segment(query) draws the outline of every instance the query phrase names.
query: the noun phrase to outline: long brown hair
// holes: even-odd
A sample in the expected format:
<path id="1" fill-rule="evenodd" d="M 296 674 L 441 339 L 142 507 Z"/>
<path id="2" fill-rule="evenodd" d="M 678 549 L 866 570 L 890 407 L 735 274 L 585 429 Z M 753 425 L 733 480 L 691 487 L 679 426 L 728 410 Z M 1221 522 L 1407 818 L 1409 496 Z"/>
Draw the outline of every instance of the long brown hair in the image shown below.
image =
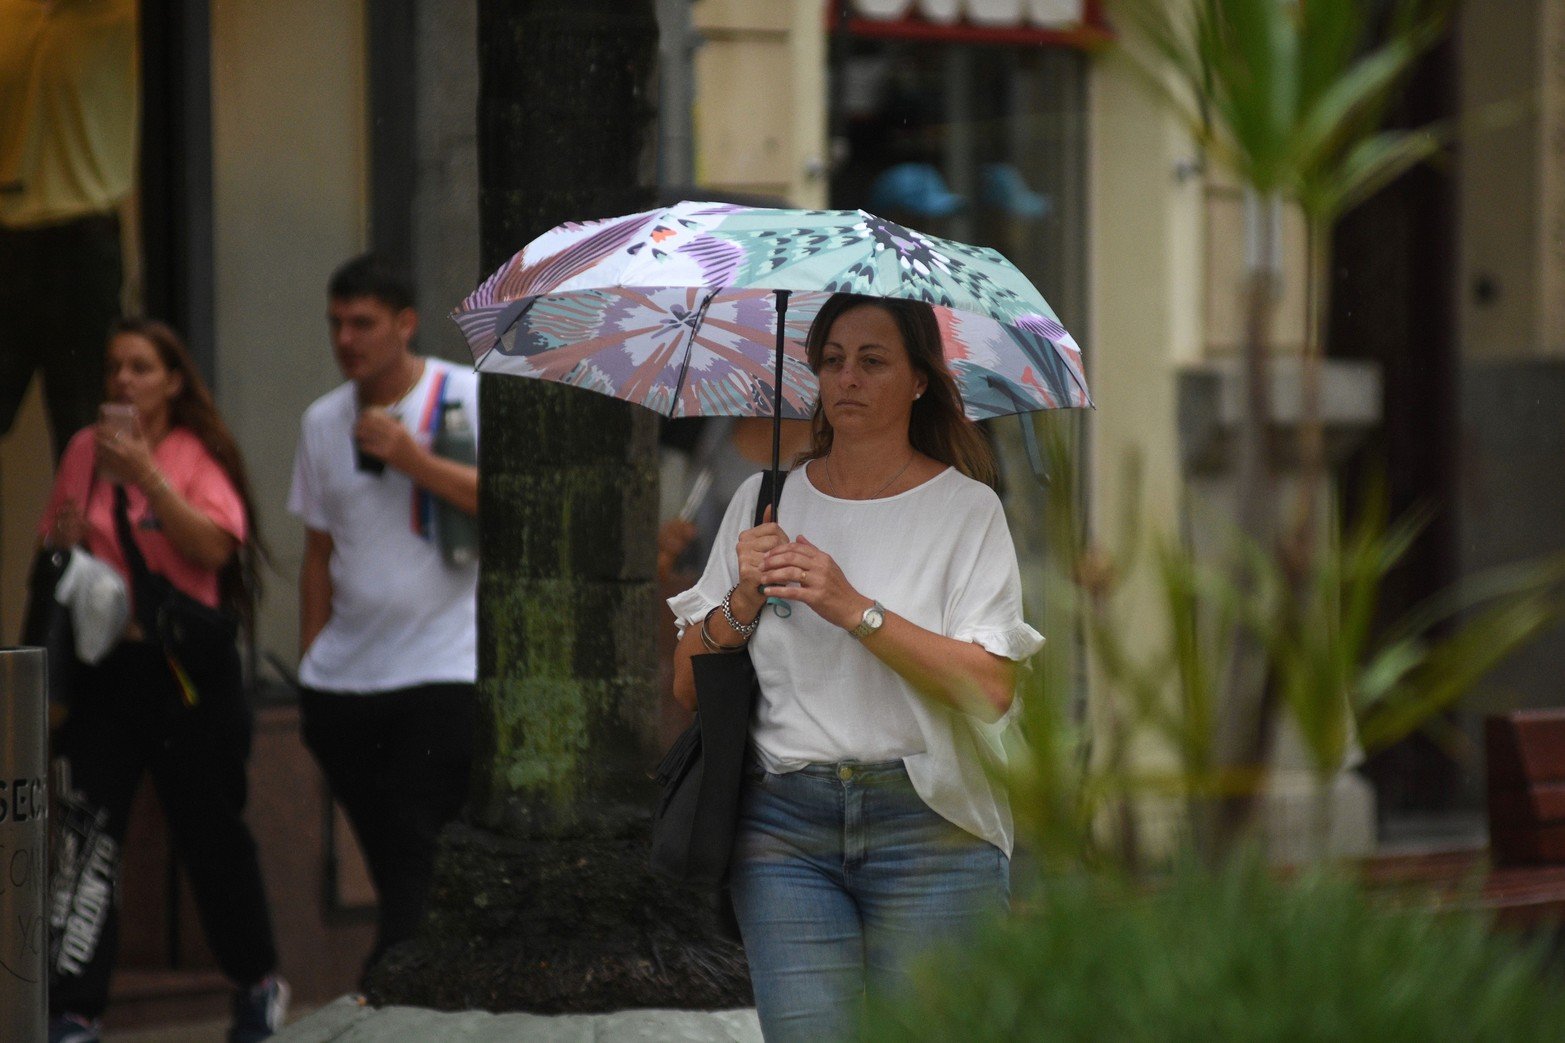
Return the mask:
<path id="1" fill-rule="evenodd" d="M 123 318 L 112 324 L 109 339 L 122 334 L 137 335 L 152 344 L 165 368 L 181 377 L 181 389 L 169 404 L 170 427 L 182 427 L 193 433 L 229 478 L 242 500 L 249 535 L 237 554 L 219 573 L 219 587 L 222 606 L 233 613 L 248 627 L 253 625 L 255 604 L 261 592 L 260 566 L 270 555 L 261 537 L 250 484 L 238 443 L 218 412 L 212 394 L 199 373 L 181 336 L 167 323 L 147 318 Z"/>
<path id="2" fill-rule="evenodd" d="M 824 346 L 836 319 L 858 307 L 877 307 L 895 321 L 913 368 L 925 377 L 928 384 L 922 396 L 914 401 L 909 426 L 909 440 L 915 450 L 992 487 L 998 475 L 993 453 L 976 424 L 965 415 L 960 392 L 945 362 L 941 333 L 931 305 L 920 301 L 840 293 L 829 298 L 815 318 L 806 339 L 807 359 L 812 372 L 820 373 Z M 797 458 L 799 463 L 826 456 L 831 449 L 835 434 L 818 400 L 813 417 L 814 433 L 811 447 Z"/>

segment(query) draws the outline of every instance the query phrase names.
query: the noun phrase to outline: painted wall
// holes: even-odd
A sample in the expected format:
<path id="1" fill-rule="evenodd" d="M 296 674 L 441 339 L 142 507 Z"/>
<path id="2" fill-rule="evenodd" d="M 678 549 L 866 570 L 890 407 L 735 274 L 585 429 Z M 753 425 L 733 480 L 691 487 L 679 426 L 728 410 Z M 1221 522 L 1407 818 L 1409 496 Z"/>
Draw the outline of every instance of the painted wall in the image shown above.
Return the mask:
<path id="1" fill-rule="evenodd" d="M 693 22 L 703 41 L 695 54 L 695 177 L 698 184 L 739 192 L 779 196 L 802 208 L 826 205 L 826 53 L 824 11 L 818 0 L 789 0 L 788 4 L 761 0 L 697 0 L 692 9 Z"/>
<path id="2" fill-rule="evenodd" d="M 271 547 L 275 570 L 267 574 L 259 631 L 259 643 L 291 663 L 297 655 L 296 586 L 303 530 L 285 508 L 300 415 L 309 402 L 340 381 L 326 338 L 324 285 L 333 267 L 365 246 L 367 173 L 364 15 L 361 0 L 274 0 L 265 4 L 215 0 L 212 10 L 213 139 L 217 377 L 221 407 L 246 453 L 264 535 Z"/>
<path id="3" fill-rule="evenodd" d="M 1111 543 L 1128 511 L 1168 531 L 1179 526 L 1181 485 L 1175 371 L 1179 363 L 1201 358 L 1204 340 L 1205 191 L 1201 178 L 1181 177 L 1180 172 L 1194 157 L 1193 143 L 1159 98 L 1121 56 L 1111 51 L 1093 61 L 1089 88 L 1088 144 L 1088 285 L 1091 329 L 1089 376 L 1097 409 L 1091 416 L 1088 448 L 1089 520 L 1099 537 Z M 1157 635 L 1166 625 L 1147 569 L 1128 579 L 1126 626 L 1138 633 Z M 1140 503 L 1129 501 L 1121 477 L 1132 458 L 1139 461 L 1142 478 Z M 1151 842 L 1157 843 L 1171 820 L 1149 804 L 1142 809 Z M 1156 760 L 1159 751 L 1145 750 L 1143 755 Z"/>
<path id="4" fill-rule="evenodd" d="M 26 598 L 26 584 L 37 541 L 36 527 L 48 498 L 52 480 L 52 460 L 49 436 L 38 379 L 34 381 L 10 432 L 0 443 L 0 636 L 0 644 L 12 644 L 19 638 Z"/>
<path id="5" fill-rule="evenodd" d="M 479 258 L 477 111 L 478 83 L 477 46 L 477 5 L 475 0 L 421 0 L 416 6 L 416 166 L 413 207 L 413 270 L 422 322 L 416 350 L 471 365 L 473 355 L 449 314 L 482 280 Z"/>
<path id="6" fill-rule="evenodd" d="M 1174 372 L 1179 363 L 1201 358 L 1204 339 L 1204 190 L 1200 179 L 1181 179 L 1178 170 L 1194 154 L 1191 141 L 1160 100 L 1122 59 L 1112 53 L 1098 59 L 1092 66 L 1089 108 L 1089 295 L 1093 333 L 1090 378 L 1097 409 L 1092 415 L 1089 470 L 1093 476 L 1092 514 L 1102 526 L 1112 526 L 1125 510 L 1116 478 L 1131 453 L 1140 457 L 1145 479 L 1146 514 L 1173 522 L 1176 517 L 1180 483 Z"/>
<path id="7" fill-rule="evenodd" d="M 1458 162 L 1460 203 L 1459 264 L 1461 382 L 1459 388 L 1459 562 L 1463 574 L 1565 552 L 1565 484 L 1558 478 L 1565 455 L 1565 5 L 1549 0 L 1462 4 L 1460 24 L 1460 98 L 1464 110 Z M 1484 682 L 1483 690 L 1464 704 L 1469 734 L 1479 743 L 1482 714 L 1525 706 L 1562 706 L 1559 661 L 1565 653 L 1565 626 L 1525 650 Z"/>
<path id="8" fill-rule="evenodd" d="M 1458 157 L 1461 227 L 1459 247 L 1460 343 L 1467 359 L 1521 358 L 1565 349 L 1565 344 L 1551 346 L 1542 342 L 1540 299 L 1544 269 L 1543 209 L 1547 164 L 1565 168 L 1565 139 L 1550 140 L 1541 112 L 1545 79 L 1543 63 L 1546 0 L 1508 0 L 1504 3 L 1472 3 L 1459 5 L 1460 100 L 1464 111 Z"/>

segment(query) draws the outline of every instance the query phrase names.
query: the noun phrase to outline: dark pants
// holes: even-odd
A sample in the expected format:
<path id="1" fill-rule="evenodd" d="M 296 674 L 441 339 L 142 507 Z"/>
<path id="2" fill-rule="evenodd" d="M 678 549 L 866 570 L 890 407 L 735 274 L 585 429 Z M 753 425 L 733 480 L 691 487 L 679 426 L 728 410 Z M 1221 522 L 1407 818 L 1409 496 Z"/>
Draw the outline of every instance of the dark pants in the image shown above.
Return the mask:
<path id="1" fill-rule="evenodd" d="M 79 665 L 68 718 L 56 736 L 56 754 L 69 760 L 74 801 L 104 811 L 103 831 L 117 848 L 125 837 L 132 801 L 144 771 L 150 772 L 173 836 L 178 858 L 186 870 L 206 938 L 224 973 L 238 986 L 251 986 L 275 970 L 277 959 L 255 842 L 242 816 L 247 794 L 246 763 L 250 748 L 252 719 L 239 682 L 239 661 L 234 651 L 216 679 L 196 678 L 201 697 L 194 708 L 185 707 L 162 652 L 151 644 L 123 642 L 96 666 Z M 51 1010 L 97 1017 L 106 1005 L 109 977 L 117 945 L 117 885 L 96 945 L 75 949 L 66 968 L 56 959 L 50 994 Z"/>
<path id="2" fill-rule="evenodd" d="M 365 966 L 366 973 L 388 948 L 412 936 L 423 916 L 431 880 L 436 839 L 440 829 L 457 815 L 466 800 L 476 721 L 476 693 L 472 684 L 433 684 L 375 693 L 345 694 L 303 689 L 301 695 L 303 737 L 324 771 L 335 799 L 342 805 L 365 856 L 379 900 L 377 940 Z"/>
<path id="3" fill-rule="evenodd" d="M 123 272 L 119 224 L 114 215 L 100 215 L 29 229 L 0 229 L 0 436 L 9 432 L 35 371 L 41 371 L 56 460 L 73 433 L 93 422 L 104 391 L 104 353 L 109 326 L 119 315 Z"/>

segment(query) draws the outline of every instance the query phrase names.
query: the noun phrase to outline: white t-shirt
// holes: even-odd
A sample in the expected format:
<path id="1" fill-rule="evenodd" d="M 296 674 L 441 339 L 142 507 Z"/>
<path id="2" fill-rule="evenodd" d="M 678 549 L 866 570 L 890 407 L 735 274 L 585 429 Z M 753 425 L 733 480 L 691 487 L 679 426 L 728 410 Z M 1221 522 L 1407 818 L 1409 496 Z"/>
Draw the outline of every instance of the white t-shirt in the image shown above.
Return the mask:
<path id="1" fill-rule="evenodd" d="M 288 506 L 311 529 L 328 533 L 334 542 L 329 568 L 333 591 L 328 623 L 304 655 L 299 672 L 303 685 L 333 692 L 371 693 L 431 683 L 472 682 L 476 679 L 476 562 L 457 567 L 444 562 L 429 517 L 430 494 L 417 494 L 410 478 L 388 466 L 380 475 L 357 470 L 352 430 L 356 415 L 355 387 L 347 382 L 315 401 L 304 414 Z M 391 410 L 427 448 L 442 376 L 445 401 L 459 401 L 476 434 L 478 427 L 478 380 L 474 371 L 429 358 L 415 388 Z"/>
<path id="2" fill-rule="evenodd" d="M 784 773 L 814 762 L 903 760 L 916 791 L 932 809 L 955 824 L 1011 853 L 1012 823 L 1004 788 L 992 781 L 984 766 L 1004 764 L 1003 735 L 1015 712 L 992 725 L 921 695 L 848 633 L 795 602 L 786 618 L 768 606 L 749 646 L 761 688 L 751 739 L 766 770 Z M 802 467 L 788 477 L 779 506 L 779 523 L 792 538 L 802 534 L 832 557 L 854 589 L 923 628 L 1019 661 L 1039 650 L 1044 639 L 1023 620 L 1018 564 L 1001 505 L 993 490 L 950 468 L 909 491 L 881 499 L 854 501 L 829 496 L 813 486 Z M 760 475 L 743 484 L 731 502 L 704 573 L 697 585 L 668 601 L 682 627 L 697 624 L 738 580 L 735 548 L 739 534 L 752 525 Z"/>

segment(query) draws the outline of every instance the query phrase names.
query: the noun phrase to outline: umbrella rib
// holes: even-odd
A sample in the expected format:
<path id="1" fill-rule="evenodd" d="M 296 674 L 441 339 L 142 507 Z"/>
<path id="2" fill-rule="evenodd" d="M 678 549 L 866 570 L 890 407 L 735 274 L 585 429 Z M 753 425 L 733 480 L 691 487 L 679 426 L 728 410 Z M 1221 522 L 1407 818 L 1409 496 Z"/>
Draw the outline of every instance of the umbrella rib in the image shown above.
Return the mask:
<path id="1" fill-rule="evenodd" d="M 629 396 L 631 401 L 645 401 L 637 396 L 645 395 L 657 386 L 657 378 L 667 369 L 668 361 L 678 350 L 678 342 L 655 347 L 644 362 L 634 368 L 621 387 Z"/>
<path id="2" fill-rule="evenodd" d="M 676 408 L 686 382 L 695 339 L 705 319 L 709 305 L 721 288 L 713 288 L 704 297 L 692 322 L 690 332 L 687 338 L 680 368 L 671 399 L 671 410 Z"/>

